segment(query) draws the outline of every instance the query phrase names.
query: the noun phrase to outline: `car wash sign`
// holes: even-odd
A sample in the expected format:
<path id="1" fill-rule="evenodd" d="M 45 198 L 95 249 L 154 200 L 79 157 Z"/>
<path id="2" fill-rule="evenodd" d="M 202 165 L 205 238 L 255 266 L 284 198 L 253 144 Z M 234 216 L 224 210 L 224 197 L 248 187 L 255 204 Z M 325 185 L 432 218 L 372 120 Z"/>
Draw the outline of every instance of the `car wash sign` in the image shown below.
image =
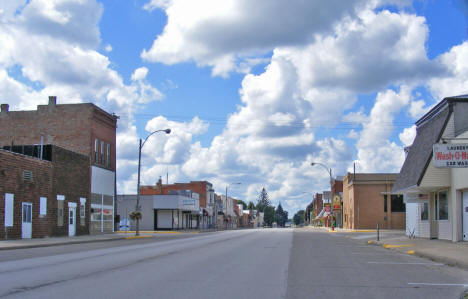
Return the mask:
<path id="1" fill-rule="evenodd" d="M 468 168 L 468 143 L 463 144 L 433 144 L 433 161 L 435 167 L 463 168 Z"/>

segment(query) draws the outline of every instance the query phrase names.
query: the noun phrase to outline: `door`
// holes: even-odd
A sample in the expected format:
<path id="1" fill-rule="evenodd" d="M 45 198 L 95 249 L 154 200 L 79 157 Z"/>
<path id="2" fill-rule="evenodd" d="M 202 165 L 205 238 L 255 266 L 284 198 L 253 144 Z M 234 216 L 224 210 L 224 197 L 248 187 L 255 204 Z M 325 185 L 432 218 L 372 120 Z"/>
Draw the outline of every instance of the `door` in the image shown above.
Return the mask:
<path id="1" fill-rule="evenodd" d="M 437 204 L 438 202 L 436 198 L 435 198 L 437 193 L 431 193 L 431 196 L 429 204 L 430 204 L 430 214 L 431 214 L 429 218 L 430 220 L 430 238 L 433 239 L 437 239 L 438 237 L 438 228 L 437 211 L 438 209 Z"/>
<path id="2" fill-rule="evenodd" d="M 463 226 L 463 241 L 468 241 L 468 192 L 466 191 L 464 192 L 463 193 L 463 220 L 462 218 Z"/>
<path id="3" fill-rule="evenodd" d="M 32 203 L 28 203 L 24 202 L 26 203 L 22 203 L 22 237 L 23 239 L 32 237 Z"/>
<path id="4" fill-rule="evenodd" d="M 69 207 L 69 221 L 68 219 L 69 227 L 69 236 L 75 236 L 76 232 L 76 208 L 74 207 Z"/>

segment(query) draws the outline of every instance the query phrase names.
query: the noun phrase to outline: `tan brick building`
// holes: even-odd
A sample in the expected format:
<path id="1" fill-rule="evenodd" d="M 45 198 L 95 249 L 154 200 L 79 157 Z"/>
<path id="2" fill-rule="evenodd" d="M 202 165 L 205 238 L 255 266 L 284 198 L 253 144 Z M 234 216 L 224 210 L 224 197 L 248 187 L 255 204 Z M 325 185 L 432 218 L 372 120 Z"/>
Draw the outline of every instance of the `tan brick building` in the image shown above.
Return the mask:
<path id="1" fill-rule="evenodd" d="M 402 195 L 391 195 L 391 191 L 398 174 L 388 173 L 347 173 L 343 180 L 343 216 L 344 228 L 353 229 L 375 229 L 378 222 L 381 229 L 405 229 L 405 207 Z"/>
<path id="2" fill-rule="evenodd" d="M 56 104 L 56 97 L 50 96 L 48 105 L 38 105 L 37 110 L 25 111 L 10 111 L 8 104 L 1 104 L 0 121 L 0 147 L 16 145 L 52 144 L 88 157 L 89 173 L 89 189 L 91 206 L 88 212 L 91 216 L 90 233 L 113 232 L 114 211 L 116 152 L 116 138 L 117 116 L 106 112 L 92 103 L 72 104 Z"/>

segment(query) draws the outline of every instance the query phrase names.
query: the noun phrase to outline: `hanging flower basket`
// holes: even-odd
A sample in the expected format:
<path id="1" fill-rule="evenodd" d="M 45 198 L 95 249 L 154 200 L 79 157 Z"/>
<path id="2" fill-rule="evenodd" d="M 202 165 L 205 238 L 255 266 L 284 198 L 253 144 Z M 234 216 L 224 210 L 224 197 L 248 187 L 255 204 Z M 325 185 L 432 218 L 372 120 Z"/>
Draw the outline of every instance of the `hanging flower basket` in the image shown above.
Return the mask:
<path id="1" fill-rule="evenodd" d="M 134 211 L 130 213 L 129 216 L 131 220 L 138 220 L 142 219 L 142 213 L 139 211 Z"/>

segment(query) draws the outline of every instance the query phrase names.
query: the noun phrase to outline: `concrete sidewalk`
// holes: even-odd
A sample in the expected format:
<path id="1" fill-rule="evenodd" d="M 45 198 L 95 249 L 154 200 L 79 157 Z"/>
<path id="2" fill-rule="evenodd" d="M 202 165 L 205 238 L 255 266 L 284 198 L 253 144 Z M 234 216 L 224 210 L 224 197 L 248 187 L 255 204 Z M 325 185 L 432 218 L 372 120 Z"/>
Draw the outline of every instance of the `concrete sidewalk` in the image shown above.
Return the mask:
<path id="1" fill-rule="evenodd" d="M 378 242 L 375 238 L 367 241 L 370 244 L 381 246 L 390 250 L 395 250 L 407 254 L 420 256 L 431 260 L 437 262 L 461 268 L 468 270 L 468 242 L 454 242 L 446 240 L 415 238 L 410 239 L 403 231 L 398 235 L 392 234 L 387 236 L 383 234 Z"/>
<path id="2" fill-rule="evenodd" d="M 29 239 L 7 240 L 0 240 L 0 250 L 22 249 L 26 248 L 45 247 L 73 244 L 86 243 L 108 241 L 119 240 L 124 239 L 129 236 L 124 234 L 112 233 L 111 234 L 93 235 L 87 235 L 71 237 L 59 237 L 37 238 Z"/>

